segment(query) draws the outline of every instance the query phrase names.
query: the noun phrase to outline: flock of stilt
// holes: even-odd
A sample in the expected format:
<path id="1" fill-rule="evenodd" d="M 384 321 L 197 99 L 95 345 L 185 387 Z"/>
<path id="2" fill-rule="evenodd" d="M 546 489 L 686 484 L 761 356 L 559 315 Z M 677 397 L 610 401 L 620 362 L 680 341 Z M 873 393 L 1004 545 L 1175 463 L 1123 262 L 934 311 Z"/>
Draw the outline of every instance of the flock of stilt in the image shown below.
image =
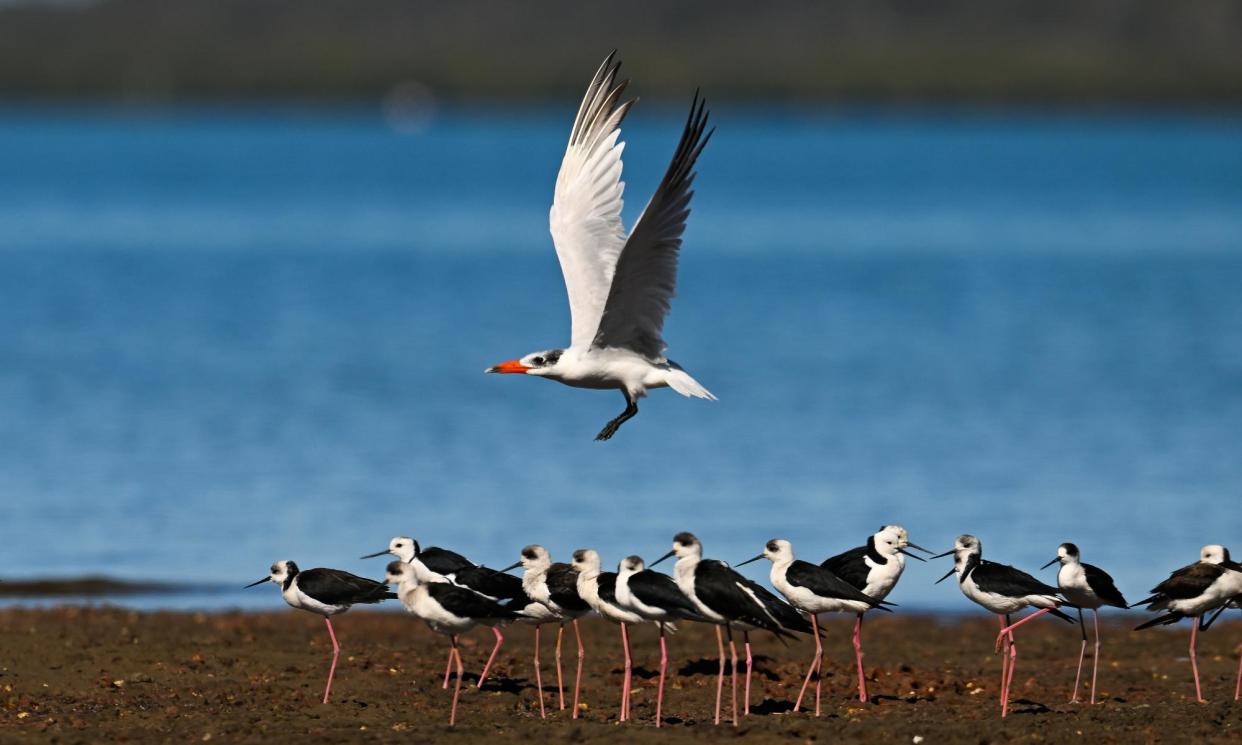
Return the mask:
<path id="1" fill-rule="evenodd" d="M 742 633 L 746 672 L 741 712 L 749 715 L 751 666 L 750 631 L 765 630 L 782 637 L 808 632 L 815 641 L 815 650 L 793 710 L 797 713 L 814 680 L 815 714 L 819 716 L 823 651 L 818 615 L 836 612 L 857 614 L 853 636 L 860 701 L 868 698 L 862 662 L 861 626 L 866 612 L 890 610 L 885 600 L 904 571 L 906 557 L 925 560 L 908 549 L 932 553 L 910 542 L 904 527 L 883 526 L 863 545 L 817 564 L 797 560 L 788 540 L 770 539 L 759 555 L 742 563 L 770 559 L 770 583 L 785 597 L 785 601 L 718 560 L 704 559 L 702 543 L 691 533 L 676 534 L 670 551 L 651 565 L 676 556 L 672 577 L 652 570 L 637 555 L 624 558 L 615 573 L 602 571 L 599 553 L 588 548 L 574 551 L 571 563 L 553 563 L 547 550 L 537 544 L 522 548 L 518 562 L 500 571 L 477 565 L 454 551 L 422 546 L 406 536 L 392 539 L 387 549 L 361 558 L 392 554 L 383 583 L 333 569 L 300 570 L 291 560 L 273 563 L 270 575 L 248 586 L 274 581 L 289 605 L 324 616 L 332 642 L 333 656 L 323 700 L 327 704 L 340 649 L 330 619 L 355 604 L 394 599 L 451 641 L 443 688 L 457 672 L 448 722 L 454 725 L 463 672 L 458 636 L 478 625 L 491 627 L 496 641 L 477 683 L 482 688 L 504 640 L 500 627 L 515 621 L 535 626 L 534 666 L 540 717 L 546 717 L 539 652 L 541 626 L 557 623 L 556 670 L 560 709 L 566 708 L 560 652 L 565 623 L 572 625 L 577 643 L 577 664 L 571 714 L 578 717 L 584 652 L 578 620 L 593 613 L 620 625 L 624 664 L 619 721 L 630 719 L 631 661 L 628 625 L 651 622 L 659 627 L 661 653 L 655 723 L 662 726 L 665 675 L 668 663 L 666 632 L 678 620 L 715 625 L 720 662 L 716 688 L 715 723 L 720 723 L 726 660 L 732 664 L 732 724 L 738 724 L 738 655 L 733 632 Z M 1122 608 L 1141 606 L 1165 613 L 1137 627 L 1142 629 L 1192 618 L 1190 653 L 1197 700 L 1202 701 L 1194 641 L 1227 607 L 1242 607 L 1242 569 L 1221 545 L 1204 546 L 1199 561 L 1175 571 L 1141 602 L 1129 606 L 1106 572 L 1082 561 L 1076 545 L 1063 543 L 1051 563 L 1061 563 L 1055 588 L 1016 568 L 984 560 L 979 539 L 961 534 L 951 550 L 928 558 L 954 555 L 954 568 L 937 582 L 956 574 L 962 593 L 1001 619 L 995 650 L 1002 653 L 1001 714 L 1006 716 L 1017 657 L 1014 629 L 1045 613 L 1073 622 L 1060 608 L 1076 609 L 1083 639 L 1071 702 L 1077 702 L 1087 638 L 1082 610 L 1092 609 L 1096 632 L 1090 701 L 1094 705 L 1099 653 L 1098 609 L 1106 605 Z M 1037 610 L 1013 623 L 1010 615 L 1029 607 Z M 1242 661 L 1233 699 L 1242 691 Z M 522 567 L 521 580 L 507 572 Z"/>

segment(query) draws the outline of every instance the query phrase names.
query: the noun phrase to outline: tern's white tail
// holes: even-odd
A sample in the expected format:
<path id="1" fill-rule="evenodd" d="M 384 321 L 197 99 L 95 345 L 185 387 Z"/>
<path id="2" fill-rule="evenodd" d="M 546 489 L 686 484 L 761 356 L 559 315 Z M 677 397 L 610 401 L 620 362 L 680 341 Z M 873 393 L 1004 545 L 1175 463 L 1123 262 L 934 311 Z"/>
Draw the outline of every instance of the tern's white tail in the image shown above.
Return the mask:
<path id="1" fill-rule="evenodd" d="M 666 372 L 666 381 L 669 387 L 684 396 L 701 398 L 711 400 L 717 400 L 715 396 L 684 370 L 679 367 L 673 366 Z"/>

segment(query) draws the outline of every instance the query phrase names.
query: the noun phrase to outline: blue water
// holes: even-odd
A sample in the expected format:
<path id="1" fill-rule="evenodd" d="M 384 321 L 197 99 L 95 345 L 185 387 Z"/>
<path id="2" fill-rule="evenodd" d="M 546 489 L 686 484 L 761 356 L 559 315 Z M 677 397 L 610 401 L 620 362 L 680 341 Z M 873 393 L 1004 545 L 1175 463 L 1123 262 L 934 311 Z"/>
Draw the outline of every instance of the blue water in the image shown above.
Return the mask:
<path id="1" fill-rule="evenodd" d="M 1208 542 L 1242 544 L 1242 119 L 1159 115 L 967 116 L 725 110 L 703 160 L 668 337 L 671 355 L 720 397 L 715 404 L 657 391 L 609 444 L 591 438 L 624 405 L 619 395 L 481 373 L 487 365 L 568 341 L 567 309 L 545 219 L 568 110 L 445 112 L 421 135 L 398 135 L 368 113 L 202 111 L 148 114 L 0 109 L 0 575 L 11 578 L 93 572 L 239 588 L 280 557 L 378 575 L 382 560 L 357 561 L 398 533 L 458 549 L 489 565 L 509 564 L 524 543 L 543 542 L 558 556 L 593 545 L 611 562 L 627 554 L 662 555 L 677 530 L 696 531 L 711 555 L 739 562 L 779 535 L 809 560 L 858 544 L 881 523 L 904 523 L 917 543 L 942 551 L 963 530 L 980 535 L 987 556 L 1034 570 L 1070 539 L 1136 596 Z M 674 145 L 681 111 L 637 111 L 626 131 L 627 223 L 640 211 Z M 962 608 L 953 586 L 931 584 L 948 565 L 914 566 L 892 598 L 905 607 Z M 256 589 L 142 601 L 163 604 L 279 606 L 273 592 Z"/>

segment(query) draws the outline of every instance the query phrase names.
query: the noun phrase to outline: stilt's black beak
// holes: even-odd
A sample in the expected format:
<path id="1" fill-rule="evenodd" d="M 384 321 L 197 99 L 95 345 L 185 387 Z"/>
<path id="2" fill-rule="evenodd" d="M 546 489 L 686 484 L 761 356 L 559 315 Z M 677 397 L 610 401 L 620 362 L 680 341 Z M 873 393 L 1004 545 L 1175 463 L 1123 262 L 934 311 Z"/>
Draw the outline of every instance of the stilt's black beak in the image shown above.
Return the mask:
<path id="1" fill-rule="evenodd" d="M 759 560 L 765 558 L 765 554 L 761 553 L 760 554 L 752 558 L 735 565 L 739 567 Z"/>
<path id="2" fill-rule="evenodd" d="M 247 585 L 242 589 L 247 589 L 270 581 L 271 577 L 265 577 L 261 579 Z"/>
<path id="3" fill-rule="evenodd" d="M 675 551 L 671 550 L 665 554 L 648 566 L 653 567 L 664 561 L 674 555 Z"/>
<path id="4" fill-rule="evenodd" d="M 1055 557 L 1044 565 L 1040 567 L 1041 570 L 1046 568 L 1059 561 L 1059 557 Z"/>
<path id="5" fill-rule="evenodd" d="M 923 557 L 905 550 L 906 549 L 898 549 L 899 553 L 917 560 L 925 562 L 927 561 Z"/>
<path id="6" fill-rule="evenodd" d="M 955 568 L 948 572 L 933 584 L 938 584 L 954 574 Z"/>
<path id="7" fill-rule="evenodd" d="M 389 553 L 388 549 L 384 550 L 362 556 L 361 555 L 360 559 L 365 559 L 378 557 Z"/>
<path id="8" fill-rule="evenodd" d="M 522 561 L 520 560 L 500 570 L 499 569 L 500 573 L 506 573 L 522 565 Z"/>
<path id="9" fill-rule="evenodd" d="M 911 542 L 907 541 L 907 547 L 915 549 L 924 552 L 928 554 L 932 554 L 933 552 L 925 548 Z"/>
<path id="10" fill-rule="evenodd" d="M 933 559 L 945 557 L 954 554 L 955 549 L 951 549 L 945 552 L 928 557 Z"/>

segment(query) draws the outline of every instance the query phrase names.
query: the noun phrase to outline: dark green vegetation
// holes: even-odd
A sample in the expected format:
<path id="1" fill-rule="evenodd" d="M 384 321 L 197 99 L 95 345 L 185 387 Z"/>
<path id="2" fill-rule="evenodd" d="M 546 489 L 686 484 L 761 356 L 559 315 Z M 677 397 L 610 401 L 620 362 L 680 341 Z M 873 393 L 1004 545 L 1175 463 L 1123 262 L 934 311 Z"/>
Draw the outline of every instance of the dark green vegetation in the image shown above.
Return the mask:
<path id="1" fill-rule="evenodd" d="M 19 2 L 0 4 L 0 99 L 128 102 L 274 100 L 321 103 L 378 101 L 402 81 L 419 81 L 440 98 L 515 101 L 578 95 L 592 68 L 609 50 L 618 46 L 641 95 L 682 99 L 697 84 L 715 99 L 868 103 L 986 102 L 991 103 L 1237 104 L 1242 101 L 1242 3 L 1226 0 L 875 0 L 753 2 L 749 0 L 638 0 L 622 3 L 395 0 L 106 0 L 97 2 Z"/>
<path id="2" fill-rule="evenodd" d="M 0 743 L 60 742 L 381 742 L 385 743 L 500 742 L 719 742 L 740 733 L 749 745 L 782 742 L 880 743 L 1021 742 L 1064 743 L 1237 743 L 1242 729 L 1242 705 L 1231 701 L 1242 624 L 1223 620 L 1199 639 L 1199 662 L 1207 704 L 1195 704 L 1186 652 L 1188 626 L 1135 633 L 1127 630 L 1140 615 L 1102 625 L 1104 643 L 1099 682 L 1099 705 L 1067 705 L 1079 643 L 1077 627 L 1042 618 L 1021 629 L 1012 714 L 1002 722 L 997 701 L 999 658 L 992 653 L 996 621 L 982 613 L 955 620 L 897 614 L 875 619 L 866 626 L 867 670 L 873 702 L 860 705 L 855 694 L 849 618 L 829 622 L 822 717 L 788 713 L 813 646 L 805 639 L 783 646 L 766 634 L 755 634 L 754 713 L 737 729 L 711 724 L 716 664 L 712 630 L 691 624 L 669 640 L 671 675 L 664 705 L 670 726 L 658 733 L 652 725 L 658 653 L 654 628 L 634 628 L 635 682 L 632 724 L 615 723 L 621 668 L 617 626 L 596 619 L 583 623 L 588 650 L 584 687 L 585 712 L 578 722 L 556 709 L 552 633 L 545 634 L 543 652 L 549 721 L 539 720 L 530 658 L 532 630 L 521 626 L 509 627 L 492 686 L 463 689 L 456 731 L 445 727 L 450 691 L 441 690 L 445 640 L 405 613 L 360 610 L 339 617 L 335 624 L 342 651 L 329 705 L 319 703 L 331 651 L 321 619 L 292 610 L 261 614 L 181 614 L 72 609 L 0 611 Z M 462 653 L 472 682 L 491 645 L 491 634 L 485 628 L 466 635 Z M 574 657 L 570 640 L 565 672 L 571 675 Z"/>

